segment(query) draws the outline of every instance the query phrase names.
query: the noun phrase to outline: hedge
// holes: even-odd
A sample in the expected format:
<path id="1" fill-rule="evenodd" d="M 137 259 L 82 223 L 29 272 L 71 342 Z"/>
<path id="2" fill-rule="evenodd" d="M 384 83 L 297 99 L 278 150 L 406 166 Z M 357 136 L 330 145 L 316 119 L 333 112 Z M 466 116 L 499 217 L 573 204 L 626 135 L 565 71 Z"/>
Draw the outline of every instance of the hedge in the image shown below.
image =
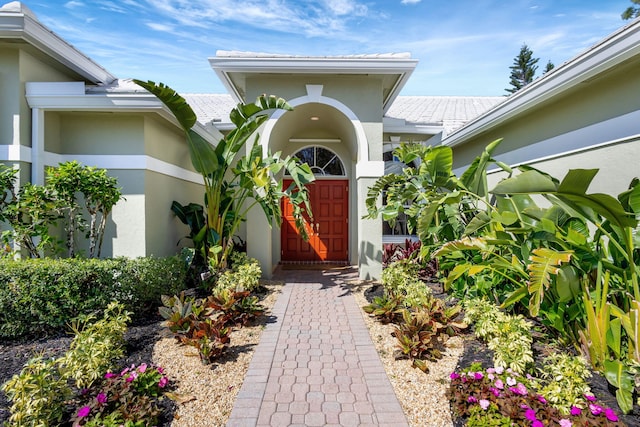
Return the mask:
<path id="1" fill-rule="evenodd" d="M 66 329 L 70 321 L 79 316 L 102 310 L 112 301 L 120 302 L 133 314 L 133 319 L 141 319 L 155 312 L 162 294 L 176 294 L 185 288 L 186 268 L 184 261 L 177 257 L 164 258 L 112 259 L 52 259 L 0 260 L 0 338 L 14 338 L 26 335 L 31 336 L 58 332 Z"/>

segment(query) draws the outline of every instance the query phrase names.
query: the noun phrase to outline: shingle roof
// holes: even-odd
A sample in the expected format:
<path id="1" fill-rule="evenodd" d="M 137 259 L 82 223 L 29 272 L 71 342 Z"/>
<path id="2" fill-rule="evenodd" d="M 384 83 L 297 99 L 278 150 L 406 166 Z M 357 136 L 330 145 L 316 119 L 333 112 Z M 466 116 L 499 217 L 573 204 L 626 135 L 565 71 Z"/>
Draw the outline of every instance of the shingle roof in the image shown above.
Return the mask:
<path id="1" fill-rule="evenodd" d="M 387 113 L 386 117 L 402 120 L 412 124 L 441 125 L 448 131 L 461 127 L 467 122 L 492 108 L 506 99 L 505 97 L 419 96 L 398 96 L 395 100 Z M 204 124 L 211 122 L 229 123 L 229 113 L 236 105 L 231 96 L 226 94 L 182 94 L 198 116 L 198 121 Z"/>
<path id="2" fill-rule="evenodd" d="M 387 112 L 386 117 L 403 120 L 408 123 L 430 125 L 442 125 L 449 132 L 460 127 L 504 101 L 507 97 L 476 97 L 454 96 L 398 96 Z"/>

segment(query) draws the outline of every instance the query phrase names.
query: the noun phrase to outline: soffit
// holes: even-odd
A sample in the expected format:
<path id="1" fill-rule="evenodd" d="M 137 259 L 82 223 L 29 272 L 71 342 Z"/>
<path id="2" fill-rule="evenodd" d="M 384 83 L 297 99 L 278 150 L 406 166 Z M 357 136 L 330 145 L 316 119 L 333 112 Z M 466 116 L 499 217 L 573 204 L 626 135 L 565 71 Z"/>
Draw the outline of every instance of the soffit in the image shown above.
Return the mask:
<path id="1" fill-rule="evenodd" d="M 246 102 L 246 85 L 248 76 L 267 75 L 290 75 L 321 76 L 334 75 L 365 76 L 379 78 L 383 86 L 383 111 L 387 111 L 417 65 L 418 61 L 410 58 L 410 54 L 385 54 L 342 56 L 312 57 L 263 54 L 259 53 L 218 51 L 216 57 L 209 58 L 210 64 L 229 92 L 237 102 Z"/>

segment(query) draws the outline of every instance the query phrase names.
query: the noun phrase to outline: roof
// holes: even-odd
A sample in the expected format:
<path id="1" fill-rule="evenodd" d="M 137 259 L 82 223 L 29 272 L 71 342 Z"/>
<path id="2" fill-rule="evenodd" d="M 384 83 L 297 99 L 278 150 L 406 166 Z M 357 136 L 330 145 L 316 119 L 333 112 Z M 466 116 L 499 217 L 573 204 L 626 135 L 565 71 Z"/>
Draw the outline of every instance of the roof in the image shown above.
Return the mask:
<path id="1" fill-rule="evenodd" d="M 408 123 L 413 124 L 443 126 L 448 133 L 458 128 L 504 101 L 506 97 L 475 97 L 453 96 L 398 96 L 389 109 L 385 117 L 402 120 Z"/>
<path id="2" fill-rule="evenodd" d="M 27 7 L 18 1 L 14 1 L 0 6 L 0 39 L 12 39 L 23 40 L 48 57 L 53 59 L 67 68 L 78 74 L 89 82 L 107 84 L 112 82 L 117 78 L 101 66 L 39 22 L 36 15 Z"/>
<path id="3" fill-rule="evenodd" d="M 421 96 L 398 96 L 394 101 L 385 117 L 408 124 L 432 126 L 450 131 L 459 127 L 507 99 L 503 97 Z M 229 113 L 237 105 L 231 95 L 223 94 L 182 94 L 196 114 L 200 123 L 205 124 L 213 123 L 217 128 L 223 128 L 230 123 Z M 407 129 L 408 133 L 414 129 Z"/>
<path id="4" fill-rule="evenodd" d="M 383 112 L 387 110 L 404 86 L 417 65 L 418 60 L 412 59 L 408 53 L 371 54 L 340 56 L 299 56 L 249 52 L 227 51 L 218 51 L 214 57 L 208 59 L 212 67 L 229 92 L 237 102 L 246 102 L 246 78 L 251 75 L 266 74 L 298 74 L 317 75 L 332 74 L 381 76 L 383 87 Z"/>

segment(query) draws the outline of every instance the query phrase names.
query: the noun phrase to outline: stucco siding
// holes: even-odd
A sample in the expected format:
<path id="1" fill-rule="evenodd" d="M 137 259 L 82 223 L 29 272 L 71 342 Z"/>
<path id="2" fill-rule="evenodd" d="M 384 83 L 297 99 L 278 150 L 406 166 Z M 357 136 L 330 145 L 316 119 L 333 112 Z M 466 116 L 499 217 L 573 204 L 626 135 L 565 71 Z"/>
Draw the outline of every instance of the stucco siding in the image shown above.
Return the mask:
<path id="1" fill-rule="evenodd" d="M 640 110 L 640 97 L 628 95 L 632 93 L 640 93 L 640 60 L 617 68 L 609 73 L 585 84 L 561 98 L 548 103 L 497 126 L 465 143 L 454 147 L 454 169 L 470 164 L 488 143 L 498 138 L 505 138 L 495 153 L 498 156 L 556 138 L 555 153 L 545 152 L 538 155 L 524 151 L 518 156 L 507 156 L 510 163 L 518 163 L 532 159 L 531 155 L 539 157 L 560 153 L 577 148 L 575 144 L 571 144 L 571 133 L 581 129 L 590 129 L 582 134 L 574 133 L 573 136 L 581 135 L 581 142 L 575 142 L 584 148 L 640 132 L 640 121 L 623 119 Z M 606 132 L 598 132 L 599 123 L 601 128 L 607 126 Z M 563 141 L 559 137 L 564 135 L 570 136 Z"/>
<path id="2" fill-rule="evenodd" d="M 19 62 L 18 50 L 14 49 L 0 48 L 0 145 L 11 145 L 18 135 L 14 135 L 14 121 L 19 119 L 20 105 Z"/>
<path id="3" fill-rule="evenodd" d="M 60 154 L 81 154 L 124 155 L 144 154 L 144 119 L 142 115 L 132 114 L 121 114 L 90 112 L 86 113 L 75 112 L 71 113 L 60 113 Z"/>
<path id="4" fill-rule="evenodd" d="M 191 161 L 185 136 L 183 131 L 175 126 L 165 121 L 160 121 L 156 117 L 146 116 L 144 120 L 144 149 L 146 154 L 157 159 L 173 164 L 188 170 L 194 170 Z"/>
<path id="5" fill-rule="evenodd" d="M 196 184 L 151 171 L 145 171 L 144 176 L 146 247 L 146 255 L 163 256 L 173 255 L 178 252 L 181 247 L 191 246 L 190 240 L 182 238 L 189 234 L 189 229 L 179 221 L 171 211 L 171 204 L 175 200 L 184 205 L 193 202 L 203 204 L 204 187 Z"/>

